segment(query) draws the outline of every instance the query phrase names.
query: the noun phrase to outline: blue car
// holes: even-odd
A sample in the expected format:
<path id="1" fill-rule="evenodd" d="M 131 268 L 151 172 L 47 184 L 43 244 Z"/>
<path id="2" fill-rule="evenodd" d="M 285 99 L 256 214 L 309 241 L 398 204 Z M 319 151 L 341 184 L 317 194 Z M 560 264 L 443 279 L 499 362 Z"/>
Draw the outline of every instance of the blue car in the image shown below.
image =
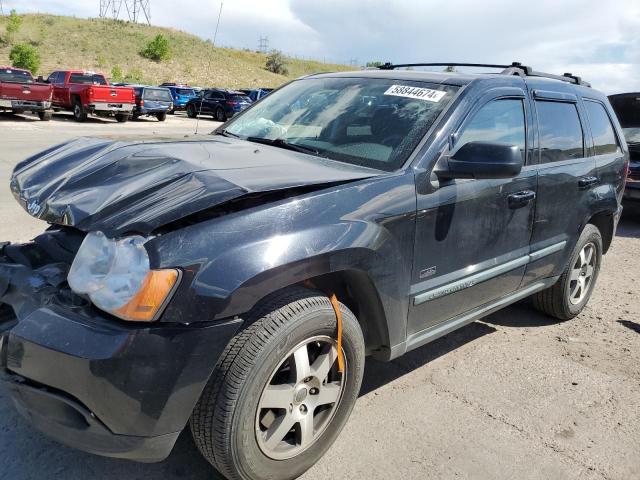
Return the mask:
<path id="1" fill-rule="evenodd" d="M 170 90 L 173 101 L 173 109 L 168 113 L 172 114 L 176 111 L 185 110 L 187 102 L 191 99 L 197 96 L 195 90 L 187 85 L 183 85 L 174 83 L 164 83 L 159 86 L 164 87 Z"/>

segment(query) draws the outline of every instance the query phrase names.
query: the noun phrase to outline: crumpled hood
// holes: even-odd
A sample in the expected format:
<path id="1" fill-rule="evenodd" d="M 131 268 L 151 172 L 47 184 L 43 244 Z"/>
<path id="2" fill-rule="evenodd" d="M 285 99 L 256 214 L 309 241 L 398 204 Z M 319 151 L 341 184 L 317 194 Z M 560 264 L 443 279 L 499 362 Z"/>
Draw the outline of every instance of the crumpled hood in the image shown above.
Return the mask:
<path id="1" fill-rule="evenodd" d="M 272 191 L 290 188 L 356 180 L 378 175 L 378 171 L 239 140 L 217 136 L 206 140 L 190 140 L 131 143 L 100 138 L 81 138 L 52 148 L 27 159 L 16 166 L 11 179 L 11 188 L 15 197 L 27 212 L 33 216 L 54 224 L 73 226 L 84 231 L 100 230 L 112 238 L 132 231 L 146 235 L 161 226 L 189 215 L 251 193 Z"/>

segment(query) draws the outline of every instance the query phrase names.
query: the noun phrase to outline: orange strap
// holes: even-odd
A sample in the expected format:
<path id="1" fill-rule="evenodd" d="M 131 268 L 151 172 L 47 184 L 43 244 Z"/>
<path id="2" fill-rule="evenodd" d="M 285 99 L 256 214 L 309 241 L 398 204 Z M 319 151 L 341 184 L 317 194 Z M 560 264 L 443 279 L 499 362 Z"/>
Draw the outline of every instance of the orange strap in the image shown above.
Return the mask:
<path id="1" fill-rule="evenodd" d="M 337 341 L 338 363 L 338 369 L 340 373 L 344 373 L 344 363 L 342 347 L 342 316 L 341 311 L 339 307 L 338 301 L 335 294 L 331 294 L 330 299 L 332 305 L 337 319 Z"/>

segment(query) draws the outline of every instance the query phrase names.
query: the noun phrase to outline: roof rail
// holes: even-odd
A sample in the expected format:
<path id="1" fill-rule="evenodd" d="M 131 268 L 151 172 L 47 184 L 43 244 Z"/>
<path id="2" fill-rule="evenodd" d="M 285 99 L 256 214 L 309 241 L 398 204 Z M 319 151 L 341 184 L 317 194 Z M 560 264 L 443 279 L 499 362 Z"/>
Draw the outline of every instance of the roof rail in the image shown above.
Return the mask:
<path id="1" fill-rule="evenodd" d="M 505 75 L 516 75 L 524 77 L 540 77 L 553 79 L 587 87 L 592 86 L 587 82 L 583 81 L 580 77 L 567 72 L 562 75 L 558 75 L 535 71 L 531 67 L 523 65 L 519 62 L 513 62 L 509 65 L 499 64 L 466 63 L 452 62 L 420 63 L 395 64 L 388 62 L 377 67 L 382 70 L 392 70 L 398 68 L 421 67 L 421 66 L 434 67 L 438 66 L 451 67 L 478 67 L 502 69 L 500 74 Z"/>

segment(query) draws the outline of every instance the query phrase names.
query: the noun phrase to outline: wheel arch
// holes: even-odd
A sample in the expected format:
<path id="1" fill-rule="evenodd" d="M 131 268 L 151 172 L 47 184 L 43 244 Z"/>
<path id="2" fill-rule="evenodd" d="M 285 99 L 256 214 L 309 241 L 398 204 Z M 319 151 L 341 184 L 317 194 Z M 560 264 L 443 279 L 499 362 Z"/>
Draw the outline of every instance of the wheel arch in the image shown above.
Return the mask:
<path id="1" fill-rule="evenodd" d="M 598 228 L 602 237 L 603 245 L 603 254 L 606 253 L 611 245 L 613 239 L 615 227 L 615 214 L 610 211 L 601 211 L 591 216 L 585 224 L 591 224 Z"/>

